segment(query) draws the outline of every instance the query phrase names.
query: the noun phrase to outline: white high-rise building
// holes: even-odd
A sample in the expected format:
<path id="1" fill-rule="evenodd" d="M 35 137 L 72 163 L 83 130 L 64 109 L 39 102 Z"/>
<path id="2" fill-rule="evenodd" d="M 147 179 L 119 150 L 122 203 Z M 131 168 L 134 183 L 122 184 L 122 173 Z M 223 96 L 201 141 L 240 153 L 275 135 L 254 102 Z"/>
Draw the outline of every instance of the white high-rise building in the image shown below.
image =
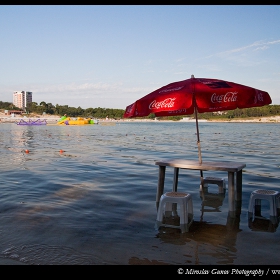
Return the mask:
<path id="1" fill-rule="evenodd" d="M 29 106 L 27 105 L 32 103 L 32 92 L 24 91 L 14 91 L 13 96 L 13 105 L 24 110 Z"/>

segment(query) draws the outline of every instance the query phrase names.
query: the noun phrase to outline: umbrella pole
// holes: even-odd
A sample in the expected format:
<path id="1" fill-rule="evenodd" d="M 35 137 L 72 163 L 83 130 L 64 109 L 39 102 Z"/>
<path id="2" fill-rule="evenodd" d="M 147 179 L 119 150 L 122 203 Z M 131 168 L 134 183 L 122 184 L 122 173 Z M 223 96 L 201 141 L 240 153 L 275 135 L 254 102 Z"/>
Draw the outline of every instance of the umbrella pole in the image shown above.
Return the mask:
<path id="1" fill-rule="evenodd" d="M 199 162 L 201 165 L 202 161 L 201 151 L 200 140 L 198 124 L 197 107 L 195 96 L 195 85 L 193 81 L 193 103 L 195 116 L 196 122 L 197 139 L 198 152 Z M 191 78 L 194 79 L 194 75 L 192 75 Z M 201 173 L 202 175 L 202 172 Z"/>
<path id="2" fill-rule="evenodd" d="M 202 163 L 201 148 L 200 141 L 199 130 L 198 125 L 197 110 L 195 106 L 195 114 L 196 122 L 197 138 L 198 154 L 199 160 L 200 165 Z"/>
<path id="3" fill-rule="evenodd" d="M 193 100 L 194 110 L 196 122 L 197 138 L 198 154 L 199 160 L 199 164 L 202 164 L 201 148 L 200 144 L 200 140 L 198 124 L 197 107 L 195 96 L 195 84 L 193 81 Z M 200 175 L 201 183 L 200 188 L 204 197 L 203 189 L 204 185 L 203 172 L 204 171 L 200 170 Z M 194 79 L 194 75 L 192 75 L 191 78 Z"/>
<path id="4" fill-rule="evenodd" d="M 198 153 L 199 161 L 200 165 L 202 162 L 201 150 L 200 139 L 199 133 L 198 122 L 197 111 L 196 102 L 194 108 L 196 122 L 197 138 Z M 201 183 L 201 187 L 203 187 L 203 172 L 204 171 L 200 170 Z"/>

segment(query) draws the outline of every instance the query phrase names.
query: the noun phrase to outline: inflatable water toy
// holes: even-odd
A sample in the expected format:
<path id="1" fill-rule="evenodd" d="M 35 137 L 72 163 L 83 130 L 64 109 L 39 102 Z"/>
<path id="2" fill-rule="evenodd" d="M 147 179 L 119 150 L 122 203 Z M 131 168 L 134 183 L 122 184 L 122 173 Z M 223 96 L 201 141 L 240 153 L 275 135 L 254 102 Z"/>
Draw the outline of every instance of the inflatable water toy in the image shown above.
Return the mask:
<path id="1" fill-rule="evenodd" d="M 59 122 L 64 120 L 67 119 L 67 115 L 65 113 L 65 115 L 61 117 L 58 121 Z"/>
<path id="2" fill-rule="evenodd" d="M 83 118 L 79 117 L 76 119 L 71 119 L 70 117 L 66 117 L 64 116 L 63 115 L 57 123 L 57 124 L 62 125 L 62 124 L 67 125 L 80 125 L 93 124 L 97 124 L 99 123 L 98 120 L 89 118 Z"/>
<path id="3" fill-rule="evenodd" d="M 26 121 L 22 119 L 18 122 L 15 123 L 18 125 L 47 125 L 47 123 L 46 119 L 42 120 L 40 119 L 34 120 L 30 119 L 27 121 Z"/>

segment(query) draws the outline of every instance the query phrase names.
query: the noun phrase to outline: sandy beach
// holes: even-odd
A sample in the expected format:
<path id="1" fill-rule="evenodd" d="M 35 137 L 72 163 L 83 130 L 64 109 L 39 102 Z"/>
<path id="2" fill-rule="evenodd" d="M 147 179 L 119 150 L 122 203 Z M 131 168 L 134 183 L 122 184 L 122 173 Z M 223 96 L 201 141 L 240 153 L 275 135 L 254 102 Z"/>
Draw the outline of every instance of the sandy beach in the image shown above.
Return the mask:
<path id="1" fill-rule="evenodd" d="M 0 112 L 0 123 L 11 123 L 20 121 L 22 119 L 32 120 L 34 121 L 39 119 L 44 120 L 46 120 L 48 124 L 56 124 L 60 118 L 62 116 L 56 115 L 46 115 L 48 114 L 40 115 L 36 114 L 38 115 L 33 114 L 29 117 L 23 116 L 21 115 L 17 116 L 18 115 L 13 116 L 4 114 L 6 113 Z M 270 117 L 263 117 L 243 119 L 241 118 L 239 119 L 237 118 L 229 120 L 224 119 L 222 120 L 204 120 L 202 119 L 198 121 L 202 122 L 244 122 L 249 123 L 247 122 L 256 123 L 276 123 L 280 122 L 280 116 L 274 116 Z M 103 123 L 124 122 L 173 122 L 175 121 L 165 120 L 142 119 L 134 119 L 136 118 L 126 119 L 116 120 L 111 118 L 108 119 L 98 119 L 99 121 Z M 180 122 L 195 122 L 195 118 L 185 118 L 179 121 Z"/>

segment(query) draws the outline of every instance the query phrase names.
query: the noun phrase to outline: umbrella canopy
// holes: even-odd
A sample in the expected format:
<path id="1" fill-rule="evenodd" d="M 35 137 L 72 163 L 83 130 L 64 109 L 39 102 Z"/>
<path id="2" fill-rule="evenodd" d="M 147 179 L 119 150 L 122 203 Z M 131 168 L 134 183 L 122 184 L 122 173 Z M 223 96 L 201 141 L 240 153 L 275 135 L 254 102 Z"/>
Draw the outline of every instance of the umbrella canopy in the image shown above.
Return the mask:
<path id="1" fill-rule="evenodd" d="M 212 112 L 231 110 L 239 108 L 243 108 L 258 107 L 270 104 L 272 101 L 269 94 L 266 92 L 258 89 L 228 81 L 208 78 L 195 78 L 192 74 L 192 78 L 168 84 L 146 95 L 127 107 L 124 114 L 124 118 L 149 116 L 148 115 L 152 113 L 156 116 L 166 116 L 189 115 L 195 113 L 197 133 L 197 140 L 199 156 L 199 162 L 202 163 L 198 124 L 197 113 Z"/>
<path id="2" fill-rule="evenodd" d="M 199 113 L 232 110 L 238 108 L 246 108 L 263 106 L 272 103 L 271 98 L 267 92 L 243 85 L 222 80 L 206 78 L 194 78 L 194 76 L 190 79 L 171 83 L 156 90 L 139 99 L 135 102 L 127 107 L 124 116 L 125 118 L 132 117 L 143 117 L 153 113 L 157 116 L 165 116 L 188 115 L 193 114 L 196 108 Z"/>

